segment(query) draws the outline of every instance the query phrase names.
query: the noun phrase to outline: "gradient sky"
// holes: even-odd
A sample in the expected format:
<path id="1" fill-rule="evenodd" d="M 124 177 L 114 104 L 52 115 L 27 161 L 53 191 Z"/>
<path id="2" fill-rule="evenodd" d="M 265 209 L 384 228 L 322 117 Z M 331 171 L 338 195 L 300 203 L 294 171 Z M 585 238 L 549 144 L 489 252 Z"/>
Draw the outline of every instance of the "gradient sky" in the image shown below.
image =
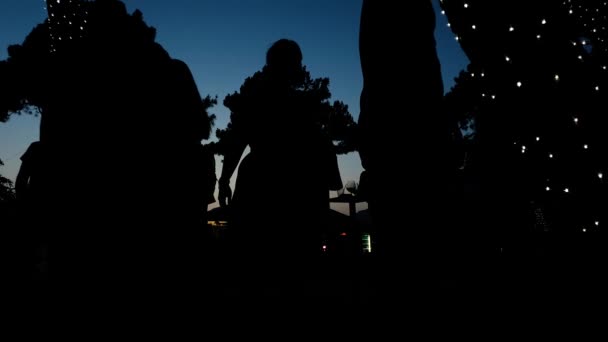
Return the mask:
<path id="1" fill-rule="evenodd" d="M 225 128 L 229 118 L 229 111 L 221 105 L 224 95 L 238 90 L 244 79 L 263 67 L 266 51 L 273 42 L 281 38 L 289 38 L 298 42 L 302 48 L 305 64 L 313 77 L 329 77 L 332 100 L 340 100 L 348 104 L 351 114 L 357 119 L 359 111 L 359 98 L 362 82 L 358 51 L 359 16 L 362 0 L 124 0 L 130 13 L 140 8 L 147 24 L 157 28 L 157 39 L 173 57 L 185 61 L 190 67 L 202 95 L 218 95 L 220 104 L 211 110 L 217 115 L 216 128 Z M 21 43 L 34 26 L 47 18 L 43 0 L 0 0 L 0 60 L 7 58 L 6 48 L 11 44 Z M 6 164 L 0 168 L 0 174 L 14 180 L 20 164 L 19 158 L 31 142 L 38 139 L 39 118 L 25 115 L 19 116 L 14 115 L 7 123 L 0 124 L 0 157 Z M 445 17 L 439 13 L 438 1 L 434 0 L 437 17 L 436 39 L 446 91 L 452 86 L 454 78 L 468 63 L 447 24 Z M 354 153 L 338 158 L 344 182 L 351 180 L 357 181 L 362 170 L 358 155 Z M 218 157 L 218 176 L 221 169 L 221 163 Z M 403 49 L 412 48 L 404 43 Z M 294 180 L 294 190 L 298 181 Z"/>

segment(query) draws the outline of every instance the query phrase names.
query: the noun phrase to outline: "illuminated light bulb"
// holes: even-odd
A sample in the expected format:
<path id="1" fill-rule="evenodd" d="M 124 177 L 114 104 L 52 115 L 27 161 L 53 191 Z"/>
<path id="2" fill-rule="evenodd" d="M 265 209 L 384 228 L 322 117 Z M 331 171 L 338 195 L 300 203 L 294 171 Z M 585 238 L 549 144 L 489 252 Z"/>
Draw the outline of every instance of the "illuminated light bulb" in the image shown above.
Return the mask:
<path id="1" fill-rule="evenodd" d="M 554 158 L 554 155 L 553 154 L 549 154 L 549 158 L 552 159 Z"/>
<path id="2" fill-rule="evenodd" d="M 481 77 L 485 77 L 485 73 L 481 73 Z"/>
<path id="3" fill-rule="evenodd" d="M 494 95 L 491 96 L 492 99 L 496 99 L 496 96 Z"/>
<path id="4" fill-rule="evenodd" d="M 510 27 L 509 28 L 509 32 L 513 32 L 514 31 L 514 27 L 512 26 Z"/>
<path id="5" fill-rule="evenodd" d="M 535 37 L 540 40 L 541 39 L 541 35 L 539 34 Z"/>
<path id="6" fill-rule="evenodd" d="M 576 125 L 579 121 L 579 119 L 575 117 L 573 120 Z"/>
<path id="7" fill-rule="evenodd" d="M 476 29 L 476 25 L 472 25 L 472 29 L 475 30 Z"/>
<path id="8" fill-rule="evenodd" d="M 582 55 L 579 55 L 578 58 L 580 60 L 582 60 L 583 59 Z"/>
<path id="9" fill-rule="evenodd" d="M 603 173 L 598 173 L 598 177 L 599 179 L 603 179 Z"/>
<path id="10" fill-rule="evenodd" d="M 445 15 L 445 11 L 443 9 L 441 12 L 442 15 Z"/>
<path id="11" fill-rule="evenodd" d="M 540 137 L 536 137 L 536 141 L 539 142 L 540 141 Z"/>
<path id="12" fill-rule="evenodd" d="M 599 86 L 596 86 L 595 89 L 597 91 L 599 91 Z"/>
<path id="13" fill-rule="evenodd" d="M 457 35 L 455 38 L 456 41 L 459 41 L 459 37 Z"/>
<path id="14" fill-rule="evenodd" d="M 547 22 L 544 18 L 541 22 L 542 25 L 545 25 Z"/>
<path id="15" fill-rule="evenodd" d="M 517 87 L 520 88 L 521 88 L 522 84 L 522 82 L 520 81 L 517 82 Z"/>
<path id="16" fill-rule="evenodd" d="M 590 147 L 586 144 L 582 146 L 584 147 L 583 148 L 586 150 Z"/>
<path id="17" fill-rule="evenodd" d="M 565 193 L 569 193 L 570 192 L 569 188 L 565 188 L 564 191 Z"/>
<path id="18" fill-rule="evenodd" d="M 468 8 L 469 7 L 468 3 L 464 3 L 464 8 Z"/>
<path id="19" fill-rule="evenodd" d="M 505 59 L 508 63 L 510 60 L 509 56 L 505 56 Z"/>
<path id="20" fill-rule="evenodd" d="M 559 81 L 560 78 L 559 75 L 556 74 L 554 78 L 556 80 L 554 81 Z"/>
<path id="21" fill-rule="evenodd" d="M 548 185 L 546 188 L 546 191 L 550 191 L 551 189 Z"/>
<path id="22" fill-rule="evenodd" d="M 583 232 L 587 232 L 586 228 L 583 228 L 582 230 Z"/>
<path id="23" fill-rule="evenodd" d="M 595 221 L 595 226 L 599 226 L 599 221 Z"/>

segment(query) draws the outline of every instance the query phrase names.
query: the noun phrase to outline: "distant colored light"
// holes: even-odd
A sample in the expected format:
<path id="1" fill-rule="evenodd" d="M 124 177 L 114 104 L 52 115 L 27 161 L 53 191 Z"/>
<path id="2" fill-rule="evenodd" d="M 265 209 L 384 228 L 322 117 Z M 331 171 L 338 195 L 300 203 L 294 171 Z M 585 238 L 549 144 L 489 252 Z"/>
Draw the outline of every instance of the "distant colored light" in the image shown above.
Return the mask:
<path id="1" fill-rule="evenodd" d="M 342 232 L 341 234 L 340 232 L 340 236 L 347 236 L 347 233 L 346 232 Z"/>

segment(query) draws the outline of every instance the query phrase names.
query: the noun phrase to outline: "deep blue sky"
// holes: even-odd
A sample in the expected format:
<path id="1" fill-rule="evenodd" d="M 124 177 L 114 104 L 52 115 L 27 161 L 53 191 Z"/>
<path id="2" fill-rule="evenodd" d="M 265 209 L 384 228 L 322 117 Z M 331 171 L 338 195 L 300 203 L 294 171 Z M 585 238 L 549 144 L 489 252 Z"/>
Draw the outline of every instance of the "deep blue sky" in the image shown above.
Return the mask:
<path id="1" fill-rule="evenodd" d="M 148 25 L 157 27 L 157 39 L 173 57 L 184 60 L 190 67 L 202 95 L 219 95 L 220 104 L 212 110 L 218 117 L 215 127 L 224 128 L 229 118 L 229 112 L 221 105 L 221 101 L 225 95 L 239 89 L 244 79 L 263 67 L 266 49 L 277 39 L 288 38 L 296 40 L 302 48 L 304 61 L 313 77 L 329 77 L 333 100 L 340 100 L 349 105 L 350 111 L 356 119 L 359 112 L 359 96 L 362 85 L 358 51 L 358 35 L 361 0 L 123 0 L 130 12 L 140 8 Z M 21 43 L 32 28 L 46 18 L 44 0 L 0 0 L 0 59 L 7 58 L 6 47 L 11 44 Z M 0 169 L 0 173 L 11 179 L 15 178 L 20 163 L 19 158 L 31 141 L 38 140 L 38 118 L 27 116 L 13 116 L 6 124 L 0 124 L 0 158 L 7 164 Z M 441 61 L 446 92 L 452 86 L 454 76 L 467 65 L 467 60 L 446 24 L 445 17 L 440 14 L 436 0 L 434 0 L 438 20 L 436 34 L 438 53 Z M 357 153 L 339 158 L 343 181 L 358 180 L 361 168 Z M 403 49 L 416 49 L 407 45 L 405 35 Z M 221 166 L 218 161 L 218 174 Z"/>

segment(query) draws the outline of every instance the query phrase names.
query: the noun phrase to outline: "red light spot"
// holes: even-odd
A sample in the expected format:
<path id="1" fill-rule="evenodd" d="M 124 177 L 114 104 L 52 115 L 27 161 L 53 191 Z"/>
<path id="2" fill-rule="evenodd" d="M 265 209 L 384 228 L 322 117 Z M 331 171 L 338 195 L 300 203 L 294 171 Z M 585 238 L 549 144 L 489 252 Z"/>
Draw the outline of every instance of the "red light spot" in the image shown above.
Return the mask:
<path id="1" fill-rule="evenodd" d="M 347 233 L 346 232 L 342 232 L 341 234 L 340 232 L 340 236 L 347 236 Z"/>

